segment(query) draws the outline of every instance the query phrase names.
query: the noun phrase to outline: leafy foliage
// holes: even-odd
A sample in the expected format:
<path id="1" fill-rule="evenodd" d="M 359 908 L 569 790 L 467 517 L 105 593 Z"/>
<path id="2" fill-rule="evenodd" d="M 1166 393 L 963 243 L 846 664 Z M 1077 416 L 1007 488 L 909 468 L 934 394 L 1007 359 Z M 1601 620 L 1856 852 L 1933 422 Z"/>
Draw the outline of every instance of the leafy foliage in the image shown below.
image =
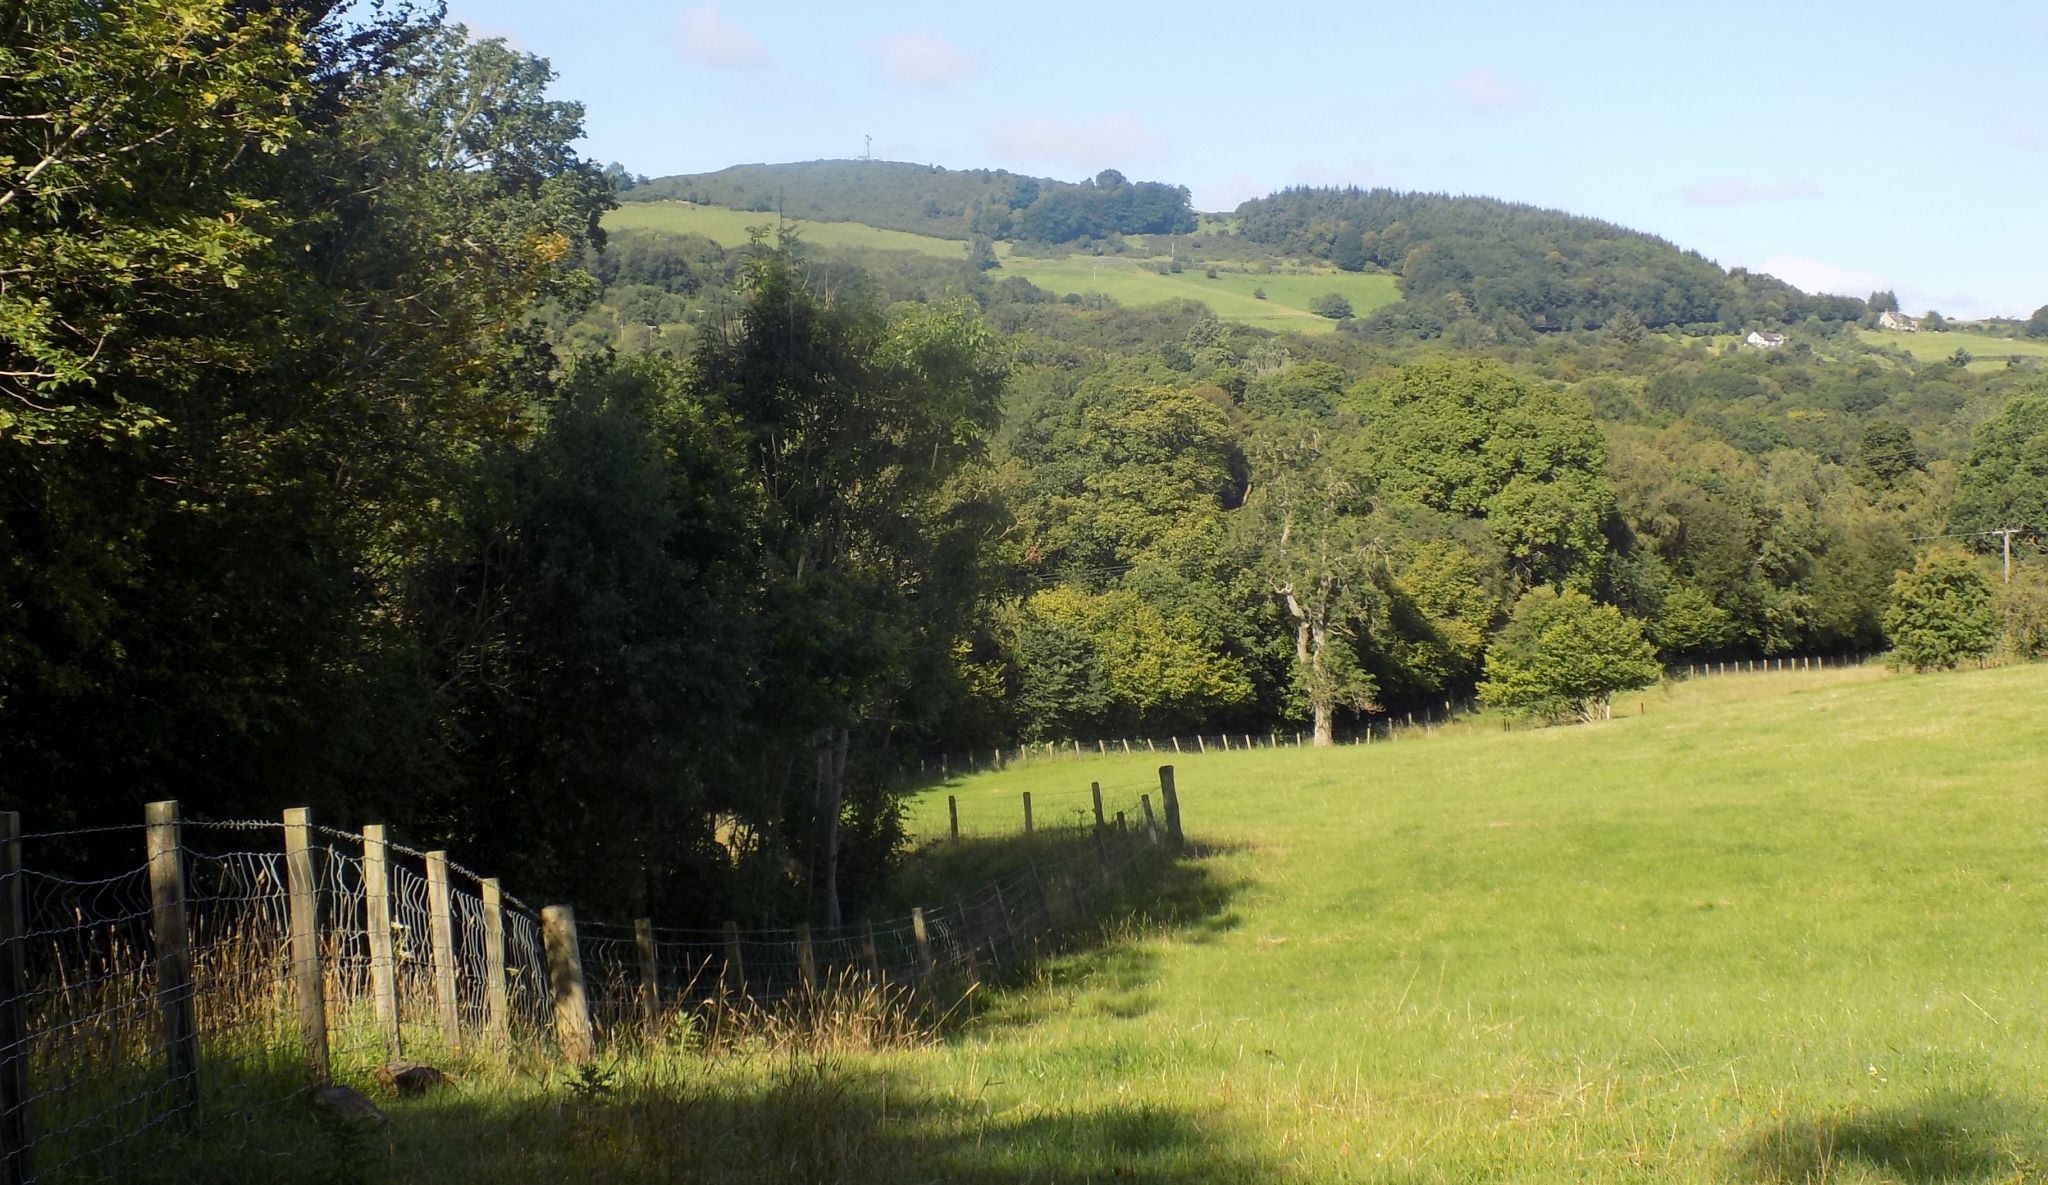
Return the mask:
<path id="1" fill-rule="evenodd" d="M 1517 601 L 1508 624 L 1487 654 L 1485 677 L 1477 687 L 1482 700 L 1516 713 L 1552 720 L 1571 718 L 1591 720 L 1601 717 L 1613 693 L 1649 686 L 1662 675 L 1640 623 L 1625 616 L 1615 607 L 1596 603 L 1581 592 L 1538 587 Z"/>
<path id="2" fill-rule="evenodd" d="M 1914 671 L 1953 668 L 1963 661 L 1988 655 L 1999 640 L 1992 587 L 1973 558 L 1955 549 L 1938 549 L 1921 556 L 1910 572 L 1902 572 L 1892 584 L 1892 604 L 1885 614 L 1885 629 L 1892 642 L 1891 662 Z"/>

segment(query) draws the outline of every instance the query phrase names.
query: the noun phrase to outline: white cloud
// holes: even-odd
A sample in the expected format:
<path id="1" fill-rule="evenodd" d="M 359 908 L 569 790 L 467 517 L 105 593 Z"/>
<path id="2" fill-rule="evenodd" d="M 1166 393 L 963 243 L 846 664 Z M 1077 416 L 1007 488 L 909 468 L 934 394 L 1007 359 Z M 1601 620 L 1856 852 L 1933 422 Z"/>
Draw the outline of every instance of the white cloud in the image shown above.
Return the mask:
<path id="1" fill-rule="evenodd" d="M 1481 67 L 1451 80 L 1451 87 L 1460 104 L 1469 110 L 1491 113 L 1525 110 L 1536 105 L 1536 97 L 1532 92 L 1512 84 L 1501 78 L 1490 69 Z"/>
<path id="2" fill-rule="evenodd" d="M 931 35 L 903 33 L 882 39 L 875 47 L 880 67 L 890 80 L 900 85 L 934 89 L 939 89 L 970 76 L 978 70 L 979 64 L 971 57 L 946 41 Z"/>
<path id="3" fill-rule="evenodd" d="M 1134 114 L 1129 112 L 1093 119 L 1070 120 L 1040 115 L 1002 121 L 989 132 L 989 146 L 1004 156 L 1061 164 L 1089 172 L 1108 167 L 1122 169 L 1161 161 L 1167 154 L 1167 139 Z"/>
<path id="4" fill-rule="evenodd" d="M 1751 270 L 1774 276 L 1810 293 L 1827 293 L 1863 297 L 1874 291 L 1890 289 L 1895 285 L 1886 277 L 1813 259 L 1793 256 L 1778 256 L 1765 261 Z"/>
<path id="5" fill-rule="evenodd" d="M 1244 201 L 1266 196 L 1274 189 L 1247 172 L 1237 171 L 1216 182 L 1193 186 L 1192 203 L 1199 211 L 1231 213 Z"/>
<path id="6" fill-rule="evenodd" d="M 727 21 L 716 4 L 704 4 L 684 10 L 682 51 L 685 57 L 702 65 L 726 69 L 747 68 L 765 63 L 767 56 L 759 41 L 745 29 Z"/>
<path id="7" fill-rule="evenodd" d="M 1736 178 L 1720 178 L 1687 184 L 1680 189 L 1681 196 L 1687 204 L 1702 206 L 1730 206 L 1754 203 L 1804 200 L 1821 196 L 1822 190 L 1816 181 L 1805 179 L 1775 183 L 1762 183 Z"/>

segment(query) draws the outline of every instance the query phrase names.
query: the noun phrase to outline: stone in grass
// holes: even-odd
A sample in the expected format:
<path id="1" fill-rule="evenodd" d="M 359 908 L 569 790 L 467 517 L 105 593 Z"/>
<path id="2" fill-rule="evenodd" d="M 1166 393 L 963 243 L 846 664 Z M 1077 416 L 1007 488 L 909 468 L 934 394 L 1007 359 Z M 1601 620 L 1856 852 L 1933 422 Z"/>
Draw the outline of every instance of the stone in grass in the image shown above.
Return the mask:
<path id="1" fill-rule="evenodd" d="M 380 1128 L 388 1124 L 388 1118 L 365 1096 L 345 1086 L 329 1084 L 314 1088 L 309 1100 L 316 1114 L 324 1118 L 350 1126 Z"/>
<path id="2" fill-rule="evenodd" d="M 407 1061 L 392 1061 L 379 1066 L 374 1074 L 380 1084 L 402 1095 L 418 1095 L 445 1084 L 448 1078 L 442 1071 L 428 1065 Z"/>

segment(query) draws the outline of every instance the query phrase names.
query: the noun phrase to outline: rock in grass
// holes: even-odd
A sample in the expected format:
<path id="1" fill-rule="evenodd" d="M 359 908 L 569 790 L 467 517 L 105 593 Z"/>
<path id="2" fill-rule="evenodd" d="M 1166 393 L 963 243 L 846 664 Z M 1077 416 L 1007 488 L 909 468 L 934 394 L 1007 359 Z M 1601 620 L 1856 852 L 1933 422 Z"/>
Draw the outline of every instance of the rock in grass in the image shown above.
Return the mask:
<path id="1" fill-rule="evenodd" d="M 310 1097 L 310 1103 L 316 1114 L 330 1120 L 352 1126 L 381 1128 L 388 1124 L 388 1118 L 367 1098 L 354 1090 L 344 1086 L 329 1084 L 316 1087 Z"/>
<path id="2" fill-rule="evenodd" d="M 407 1061 L 392 1061 L 379 1066 L 374 1074 L 380 1084 L 402 1095 L 417 1095 L 445 1084 L 448 1078 L 442 1071 L 428 1065 Z"/>

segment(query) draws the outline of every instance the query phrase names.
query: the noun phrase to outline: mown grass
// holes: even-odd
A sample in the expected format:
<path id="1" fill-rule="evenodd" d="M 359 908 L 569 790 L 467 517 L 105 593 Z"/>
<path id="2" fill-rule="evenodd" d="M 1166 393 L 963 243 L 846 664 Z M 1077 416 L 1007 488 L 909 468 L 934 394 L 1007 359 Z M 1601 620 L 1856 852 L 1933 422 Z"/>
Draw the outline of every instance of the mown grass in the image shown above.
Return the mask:
<path id="1" fill-rule="evenodd" d="M 1907 333 L 1878 330 L 1859 330 L 1858 337 L 1867 344 L 1900 349 L 1919 361 L 1946 361 L 1960 348 L 1974 357 L 1969 368 L 1978 370 L 2003 368 L 2008 357 L 2015 356 L 2048 360 L 2048 340 L 2002 337 L 1966 331 L 1921 332 Z"/>
<path id="2" fill-rule="evenodd" d="M 1909 677 L 1867 670 L 1721 676 L 1631 697 L 1606 724 L 1506 732 L 1490 717 L 1369 747 L 1219 753 L 1174 758 L 1188 832 L 1211 845 L 1155 908 L 983 1001 L 977 1014 L 924 1048 L 641 1057 L 620 1063 L 614 1088 L 586 1097 L 557 1078 L 466 1083 L 439 1103 L 406 1104 L 364 1159 L 379 1180 L 542 1179 L 765 1181 L 1975 1182 L 2034 1180 L 2048 1170 L 2048 972 L 2043 850 L 2048 843 L 2048 666 Z M 944 826 L 944 794 L 1006 818 L 1024 789 L 1046 798 L 1152 785 L 1157 755 L 1038 762 L 933 788 L 912 817 Z"/>
<path id="3" fill-rule="evenodd" d="M 603 226 L 610 231 L 641 229 L 697 234 L 728 248 L 746 246 L 751 240 L 751 227 L 778 225 L 778 216 L 772 212 L 750 212 L 672 201 L 656 202 L 627 202 L 604 215 Z M 821 247 L 845 247 L 908 251 L 954 260 L 964 260 L 967 246 L 964 242 L 867 226 L 860 223 L 788 219 L 803 241 Z"/>
<path id="4" fill-rule="evenodd" d="M 1395 276 L 1336 272 L 1262 274 L 1219 269 L 1215 279 L 1208 278 L 1202 265 L 1190 265 L 1180 273 L 1160 274 L 1156 269 L 1162 260 L 1074 255 L 1056 259 L 1005 256 L 1003 274 L 1022 275 L 1036 285 L 1058 294 L 1099 292 L 1129 306 L 1192 298 L 1206 305 L 1222 319 L 1299 332 L 1329 332 L 1336 323 L 1307 310 L 1314 298 L 1333 292 L 1345 295 L 1359 317 L 1401 298 Z M 1267 296 L 1262 301 L 1253 295 L 1262 288 Z"/>

